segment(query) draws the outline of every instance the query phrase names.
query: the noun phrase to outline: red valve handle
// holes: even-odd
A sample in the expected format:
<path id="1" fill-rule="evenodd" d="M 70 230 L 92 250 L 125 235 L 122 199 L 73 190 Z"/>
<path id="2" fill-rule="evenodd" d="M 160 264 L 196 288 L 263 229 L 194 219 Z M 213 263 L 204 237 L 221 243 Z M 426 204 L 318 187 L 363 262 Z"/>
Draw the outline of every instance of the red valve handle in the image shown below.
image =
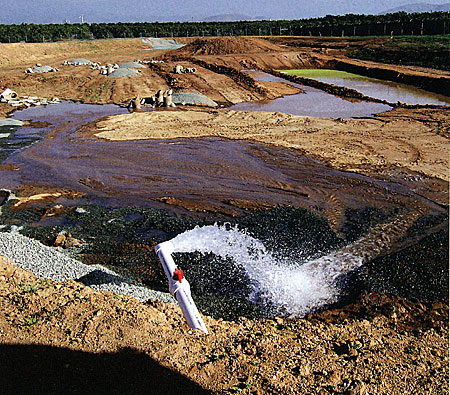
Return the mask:
<path id="1" fill-rule="evenodd" d="M 180 284 L 183 278 L 184 278 L 184 274 L 182 270 L 178 268 L 177 268 L 174 270 L 173 279 L 180 282 Z"/>

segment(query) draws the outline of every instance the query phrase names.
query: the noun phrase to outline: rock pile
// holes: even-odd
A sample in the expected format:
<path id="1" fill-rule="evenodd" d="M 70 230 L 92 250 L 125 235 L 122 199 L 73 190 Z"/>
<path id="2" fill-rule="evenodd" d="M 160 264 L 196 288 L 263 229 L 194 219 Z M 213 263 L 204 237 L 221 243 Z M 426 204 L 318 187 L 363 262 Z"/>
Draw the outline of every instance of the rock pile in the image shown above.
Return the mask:
<path id="1" fill-rule="evenodd" d="M 152 47 L 150 50 L 169 50 L 178 49 L 184 47 L 185 44 L 182 44 L 173 39 L 153 38 L 144 38 L 146 39 L 142 39 L 142 41 Z"/>
<path id="2" fill-rule="evenodd" d="M 59 69 L 46 65 L 42 66 L 41 64 L 36 64 L 34 68 L 27 68 L 24 72 L 28 74 L 37 73 L 59 72 Z"/>
<path id="3" fill-rule="evenodd" d="M 125 62 L 118 67 L 121 68 L 144 68 L 146 67 L 142 64 L 138 62 Z"/>
<path id="4" fill-rule="evenodd" d="M 208 97 L 195 91 L 191 92 L 177 92 L 173 94 L 173 102 L 178 105 L 178 104 L 185 105 L 197 105 L 202 106 L 217 107 L 218 105 L 217 103 Z"/>
<path id="5" fill-rule="evenodd" d="M 119 68 L 114 70 L 109 74 L 105 74 L 109 77 L 115 78 L 122 77 L 129 77 L 138 76 L 141 74 L 141 70 L 132 68 Z"/>

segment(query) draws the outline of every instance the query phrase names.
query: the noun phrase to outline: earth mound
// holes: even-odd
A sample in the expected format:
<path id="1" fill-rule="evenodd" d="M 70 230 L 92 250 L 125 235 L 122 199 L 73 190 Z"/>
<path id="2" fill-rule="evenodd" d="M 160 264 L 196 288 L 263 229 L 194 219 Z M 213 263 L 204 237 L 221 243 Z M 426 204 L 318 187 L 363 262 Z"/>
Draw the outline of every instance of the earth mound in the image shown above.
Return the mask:
<path id="1" fill-rule="evenodd" d="M 265 40 L 256 38 L 230 37 L 219 37 L 217 38 L 204 38 L 198 39 L 188 44 L 181 49 L 177 50 L 179 53 L 193 55 L 220 55 L 244 53 L 265 52 L 277 52 L 282 51 L 282 48 Z"/>

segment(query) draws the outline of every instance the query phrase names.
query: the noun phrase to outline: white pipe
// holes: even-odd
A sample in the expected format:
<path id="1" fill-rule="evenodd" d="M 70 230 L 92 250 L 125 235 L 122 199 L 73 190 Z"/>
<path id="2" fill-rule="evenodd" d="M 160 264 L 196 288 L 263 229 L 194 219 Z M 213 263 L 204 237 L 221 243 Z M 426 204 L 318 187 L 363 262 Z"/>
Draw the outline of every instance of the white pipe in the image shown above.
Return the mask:
<path id="1" fill-rule="evenodd" d="M 185 318 L 189 326 L 194 329 L 199 329 L 208 335 L 207 329 L 191 295 L 189 282 L 184 277 L 182 271 L 178 269 L 171 255 L 174 250 L 173 244 L 169 241 L 167 241 L 156 245 L 155 251 L 159 258 L 169 282 L 169 291 L 177 300 L 181 308 Z"/>

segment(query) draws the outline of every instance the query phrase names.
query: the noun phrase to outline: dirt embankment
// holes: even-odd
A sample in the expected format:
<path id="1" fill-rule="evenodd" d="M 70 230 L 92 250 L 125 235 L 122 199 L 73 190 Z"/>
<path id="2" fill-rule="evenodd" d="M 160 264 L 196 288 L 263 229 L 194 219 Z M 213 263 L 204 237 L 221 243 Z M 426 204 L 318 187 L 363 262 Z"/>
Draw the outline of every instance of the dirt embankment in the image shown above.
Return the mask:
<path id="1" fill-rule="evenodd" d="M 175 56 L 206 55 L 222 55 L 231 54 L 254 53 L 275 52 L 279 52 L 283 50 L 283 48 L 266 40 L 252 37 L 222 37 L 218 38 L 200 38 L 187 44 L 187 45 L 174 51 Z"/>
<path id="2" fill-rule="evenodd" d="M 61 283 L 40 279 L 0 258 L 0 342 L 2 375 L 0 380 L 3 390 L 9 393 L 85 392 L 88 386 L 96 391 L 173 394 L 187 391 L 192 394 L 211 393 L 278 394 L 323 393 L 328 392 L 358 394 L 381 393 L 408 393 L 413 390 L 419 393 L 444 394 L 448 392 L 448 309 L 441 303 L 414 303 L 380 296 L 361 299 L 360 310 L 336 310 L 307 319 L 288 320 L 280 318 L 258 321 L 243 319 L 233 322 L 204 318 L 210 334 L 206 336 L 188 329 L 178 307 L 157 302 L 143 304 L 133 299 L 93 290 L 76 282 Z"/>
<path id="3" fill-rule="evenodd" d="M 442 71 L 427 69 L 402 67 L 385 65 L 381 66 L 373 62 L 352 60 L 334 60 L 329 62 L 330 69 L 332 68 L 379 79 L 392 81 L 414 86 L 436 93 L 445 95 L 449 95 L 450 89 L 450 73 Z"/>

